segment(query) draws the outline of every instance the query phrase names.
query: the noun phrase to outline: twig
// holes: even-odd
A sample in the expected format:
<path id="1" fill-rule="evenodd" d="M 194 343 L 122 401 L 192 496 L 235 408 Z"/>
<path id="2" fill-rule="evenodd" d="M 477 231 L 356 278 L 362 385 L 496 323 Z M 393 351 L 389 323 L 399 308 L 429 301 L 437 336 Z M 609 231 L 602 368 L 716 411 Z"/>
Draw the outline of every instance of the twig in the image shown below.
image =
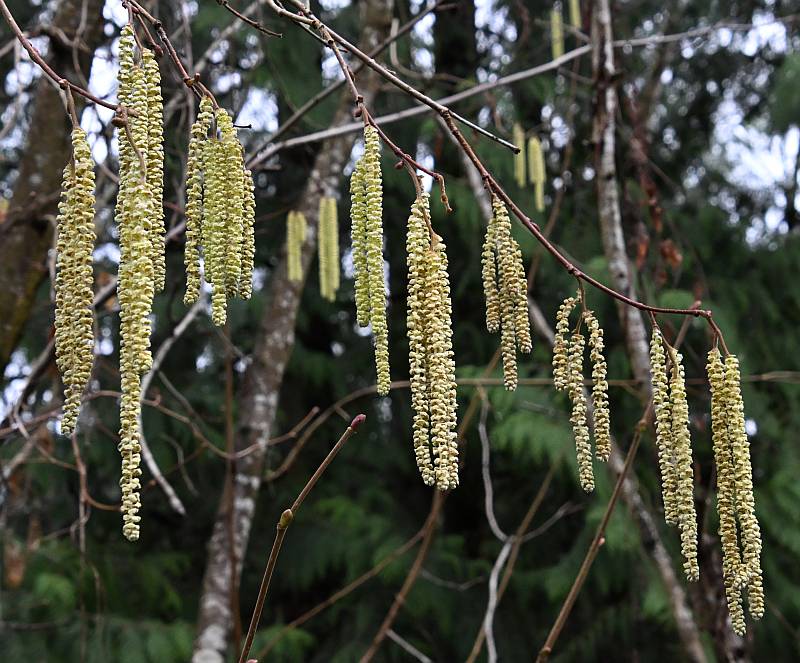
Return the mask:
<path id="1" fill-rule="evenodd" d="M 387 636 L 411 656 L 422 663 L 433 663 L 431 659 L 426 656 L 393 630 L 389 629 L 387 632 Z"/>
<path id="2" fill-rule="evenodd" d="M 246 663 L 261 615 L 273 572 L 279 555 L 286 532 L 303 502 L 342 447 L 364 421 L 367 417 L 360 413 L 353 420 L 301 491 L 290 508 L 283 511 L 277 524 L 275 539 L 267 562 L 250 624 L 243 649 L 239 659 L 239 663 Z"/>
<path id="3" fill-rule="evenodd" d="M 537 658 L 537 663 L 543 663 L 547 661 L 560 634 L 588 575 L 590 569 L 601 547 L 605 542 L 605 530 L 621 493 L 623 484 L 632 464 L 639 446 L 641 438 L 647 427 L 652 410 L 652 401 L 646 409 L 644 414 L 638 423 L 631 443 L 628 450 L 622 470 L 618 476 L 613 491 L 586 555 L 570 590 Z"/>
<path id="4" fill-rule="evenodd" d="M 502 542 L 506 542 L 509 537 L 503 532 L 498 523 L 494 512 L 493 499 L 493 489 L 491 480 L 490 461 L 490 443 L 487 432 L 486 423 L 489 407 L 489 403 L 481 388 L 478 392 L 482 397 L 481 416 L 479 422 L 478 429 L 482 452 L 481 461 L 482 478 L 484 486 L 484 504 L 487 520 L 494 536 Z"/>
<path id="5" fill-rule="evenodd" d="M 250 26 L 262 33 L 268 36 L 281 38 L 283 37 L 282 33 L 275 32 L 263 26 L 258 22 L 239 12 L 231 6 L 228 0 L 216 0 L 217 4 L 218 4 L 234 15 L 237 19 L 246 23 Z"/>

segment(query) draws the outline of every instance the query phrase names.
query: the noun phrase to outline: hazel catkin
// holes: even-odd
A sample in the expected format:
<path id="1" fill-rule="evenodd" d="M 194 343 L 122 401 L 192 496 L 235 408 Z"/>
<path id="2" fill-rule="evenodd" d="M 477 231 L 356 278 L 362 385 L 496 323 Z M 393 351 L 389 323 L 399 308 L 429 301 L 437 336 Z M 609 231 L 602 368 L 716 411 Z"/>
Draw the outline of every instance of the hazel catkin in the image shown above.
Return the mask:
<path id="1" fill-rule="evenodd" d="M 545 210 L 544 194 L 546 179 L 546 173 L 543 148 L 538 137 L 532 136 L 528 142 L 528 169 L 530 181 L 534 186 L 535 208 L 540 212 Z"/>

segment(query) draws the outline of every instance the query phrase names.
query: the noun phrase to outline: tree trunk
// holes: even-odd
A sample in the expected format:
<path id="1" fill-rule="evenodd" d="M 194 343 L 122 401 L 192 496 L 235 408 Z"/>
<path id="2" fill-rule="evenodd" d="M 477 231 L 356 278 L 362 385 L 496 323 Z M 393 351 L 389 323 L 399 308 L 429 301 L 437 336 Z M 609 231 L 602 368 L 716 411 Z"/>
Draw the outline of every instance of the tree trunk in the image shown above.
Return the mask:
<path id="1" fill-rule="evenodd" d="M 70 124 L 57 87 L 43 74 L 36 87 L 29 130 L 20 160 L 18 177 L 14 187 L 6 220 L 0 227 L 0 281 L 4 289 L 4 296 L 0 298 L 0 375 L 4 371 L 28 318 L 39 286 L 47 274 L 47 256 L 52 243 L 63 168 L 71 155 Z M 50 34 L 64 34 L 67 40 L 75 42 L 75 51 L 60 39 L 51 38 L 48 62 L 57 73 L 77 83 L 89 78 L 95 51 L 104 39 L 102 10 L 105 0 L 63 0 L 53 20 Z M 76 95 L 76 103 L 80 104 L 81 98 Z"/>
<path id="2" fill-rule="evenodd" d="M 614 288 L 632 299 L 636 299 L 636 291 L 630 262 L 628 258 L 622 225 L 615 158 L 615 140 L 618 100 L 615 82 L 617 74 L 614 63 L 613 40 L 609 0 L 598 0 L 594 6 L 591 31 L 593 72 L 596 92 L 593 137 L 596 153 L 598 209 L 603 244 Z M 663 544 L 654 517 L 642 500 L 635 478 L 630 477 L 623 483 L 623 495 L 637 520 L 645 545 L 649 549 L 668 592 L 677 629 L 685 650 L 690 659 L 697 662 L 706 661 L 698 627 L 688 603 L 686 593 Z M 648 337 L 640 311 L 619 302 L 618 310 L 634 375 L 642 384 L 643 398 L 649 399 L 651 392 Z M 611 467 L 618 472 L 622 469 L 623 459 L 615 447 L 610 460 Z"/>
<path id="3" fill-rule="evenodd" d="M 236 462 L 232 499 L 223 495 L 208 547 L 208 556 L 199 608 L 197 637 L 194 646 L 193 663 L 222 663 L 229 647 L 233 624 L 232 605 L 248 540 L 263 474 L 266 446 L 275 418 L 284 371 L 293 347 L 295 320 L 304 284 L 288 281 L 285 257 L 270 282 L 269 304 L 260 323 L 258 338 L 240 395 L 241 420 L 236 434 L 235 449 L 240 450 L 260 441 L 262 448 Z M 354 141 L 351 135 L 325 141 L 318 153 L 305 190 L 299 198 L 302 202 L 300 209 L 309 221 L 306 240 L 302 249 L 302 262 L 304 277 L 313 257 L 316 241 L 318 202 L 321 196 L 337 190 Z M 370 0 L 366 6 L 365 26 L 360 46 L 368 51 L 388 34 L 392 5 L 391 0 Z M 361 77 L 359 88 L 369 105 L 378 88 L 378 78 L 370 72 Z M 332 124 L 337 125 L 351 121 L 352 100 L 346 96 Z M 228 521 L 233 520 L 234 546 L 230 546 Z M 231 548 L 237 567 L 232 571 Z M 229 513 L 228 504 L 232 504 L 233 514 Z"/>

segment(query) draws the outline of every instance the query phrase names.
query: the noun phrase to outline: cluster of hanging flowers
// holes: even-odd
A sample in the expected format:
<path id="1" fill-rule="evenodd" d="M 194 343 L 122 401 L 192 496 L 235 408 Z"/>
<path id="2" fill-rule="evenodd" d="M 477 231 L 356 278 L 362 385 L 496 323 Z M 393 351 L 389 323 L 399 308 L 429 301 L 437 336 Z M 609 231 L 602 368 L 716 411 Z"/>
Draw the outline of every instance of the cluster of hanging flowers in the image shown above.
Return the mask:
<path id="1" fill-rule="evenodd" d="M 518 188 L 524 188 L 528 182 L 534 186 L 534 202 L 535 208 L 539 213 L 545 210 L 545 204 L 546 168 L 542 143 L 538 136 L 534 135 L 529 138 L 526 145 L 525 131 L 519 123 L 515 123 L 512 132 L 512 140 L 519 147 L 520 151 L 514 155 L 514 177 Z"/>
<path id="2" fill-rule="evenodd" d="M 335 197 L 323 196 L 320 200 L 318 221 L 319 223 L 318 244 L 319 278 L 320 291 L 323 298 L 329 301 L 334 301 L 340 284 L 340 274 L 338 213 Z"/>
<path id="3" fill-rule="evenodd" d="M 442 491 L 454 488 L 458 485 L 458 447 L 456 431 L 456 392 L 455 369 L 452 346 L 452 316 L 447 256 L 442 238 L 433 231 L 430 224 L 429 195 L 421 191 L 412 206 L 407 228 L 408 282 L 407 317 L 411 392 L 413 415 L 413 441 L 417 465 L 426 485 L 435 485 Z"/>
<path id="4" fill-rule="evenodd" d="M 592 406 L 595 455 L 597 459 L 604 462 L 608 461 L 611 449 L 607 372 L 607 367 L 603 352 L 604 348 L 603 332 L 593 312 L 583 306 L 576 328 L 570 333 L 570 315 L 582 298 L 579 292 L 575 297 L 569 297 L 562 303 L 557 314 L 553 354 L 553 375 L 555 388 L 560 391 L 566 391 L 572 403 L 571 421 L 574 435 L 580 484 L 586 493 L 593 491 L 595 486 L 592 459 L 592 449 L 587 414 L 588 409 L 584 387 L 583 364 L 584 360 L 585 338 L 581 332 L 581 325 L 585 323 L 589 332 L 590 358 L 592 362 Z"/>
<path id="5" fill-rule="evenodd" d="M 56 362 L 62 376 L 65 392 L 61 429 L 64 434 L 70 434 L 75 428 L 80 410 L 81 400 L 92 371 L 94 342 L 93 321 L 93 278 L 92 255 L 96 237 L 94 225 L 95 183 L 92 157 L 85 132 L 76 125 L 71 134 L 73 157 L 64 170 L 57 222 L 57 269 L 55 283 L 56 302 L 55 317 L 55 336 Z"/>
<path id="6" fill-rule="evenodd" d="M 387 396 L 390 386 L 388 347 L 388 329 L 386 315 L 386 288 L 384 271 L 382 209 L 382 178 L 380 162 L 380 142 L 378 132 L 373 126 L 366 124 L 364 130 L 364 153 L 355 166 L 350 182 L 351 202 L 351 229 L 355 285 L 355 298 L 358 324 L 363 327 L 371 324 L 373 332 L 378 394 Z"/>
<path id="7" fill-rule="evenodd" d="M 187 287 L 184 300 L 188 305 L 198 299 L 200 287 L 200 254 L 204 257 L 205 280 L 212 288 L 212 318 L 215 324 L 223 325 L 227 318 L 227 299 L 237 296 L 246 300 L 252 295 L 252 274 L 255 248 L 254 237 L 255 200 L 253 179 L 250 171 L 244 167 L 243 149 L 230 116 L 225 109 L 214 108 L 211 100 L 205 96 L 200 102 L 200 111 L 191 131 L 187 176 L 187 239 L 185 253 Z"/>
<path id="8" fill-rule="evenodd" d="M 298 282 L 302 281 L 303 275 L 301 255 L 302 253 L 302 246 L 306 239 L 307 233 L 307 220 L 303 213 L 298 211 L 292 210 L 287 214 L 286 229 L 287 278 L 292 282 Z"/>
<path id="9" fill-rule="evenodd" d="M 489 332 L 501 332 L 501 344 L 505 389 L 516 390 L 517 382 L 517 347 L 524 353 L 531 353 L 532 343 L 527 297 L 527 284 L 519 245 L 511 233 L 511 223 L 506 207 L 497 197 L 492 197 L 493 215 L 488 225 L 482 250 L 482 275 L 486 306 L 486 325 Z"/>
<path id="10" fill-rule="evenodd" d="M 120 308 L 120 368 L 121 380 L 120 437 L 119 450 L 122 457 L 121 489 L 122 495 L 123 533 L 130 541 L 139 537 L 140 479 L 140 377 L 151 367 L 150 342 L 152 304 L 155 293 L 163 288 L 165 277 L 163 237 L 163 117 L 158 64 L 151 50 L 142 48 L 136 51 L 133 28 L 127 24 L 123 29 L 120 44 L 120 65 L 118 77 L 118 96 L 122 111 L 115 122 L 119 129 L 120 182 L 115 214 L 119 230 L 120 256 L 118 279 L 118 297 Z"/>
<path id="11" fill-rule="evenodd" d="M 730 354 L 723 360 L 718 349 L 714 348 L 708 353 L 707 370 L 712 395 L 711 406 L 712 435 L 715 461 L 717 468 L 717 504 L 719 519 L 719 533 L 723 555 L 723 576 L 727 602 L 734 630 L 740 635 L 744 635 L 745 627 L 742 599 L 743 592 L 747 596 L 751 617 L 759 620 L 764 614 L 764 595 L 761 562 L 761 539 L 759 523 L 756 517 L 749 444 L 745 424 L 738 359 Z"/>

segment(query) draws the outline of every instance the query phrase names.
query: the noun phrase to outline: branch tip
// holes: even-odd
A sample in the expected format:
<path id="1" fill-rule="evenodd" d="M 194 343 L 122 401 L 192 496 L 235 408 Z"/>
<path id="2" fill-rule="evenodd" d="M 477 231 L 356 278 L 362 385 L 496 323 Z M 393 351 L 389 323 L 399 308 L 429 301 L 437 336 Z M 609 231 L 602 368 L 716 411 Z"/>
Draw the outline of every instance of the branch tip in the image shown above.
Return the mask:
<path id="1" fill-rule="evenodd" d="M 350 427 L 355 432 L 361 424 L 366 420 L 366 415 L 362 414 L 358 414 L 351 422 Z"/>

